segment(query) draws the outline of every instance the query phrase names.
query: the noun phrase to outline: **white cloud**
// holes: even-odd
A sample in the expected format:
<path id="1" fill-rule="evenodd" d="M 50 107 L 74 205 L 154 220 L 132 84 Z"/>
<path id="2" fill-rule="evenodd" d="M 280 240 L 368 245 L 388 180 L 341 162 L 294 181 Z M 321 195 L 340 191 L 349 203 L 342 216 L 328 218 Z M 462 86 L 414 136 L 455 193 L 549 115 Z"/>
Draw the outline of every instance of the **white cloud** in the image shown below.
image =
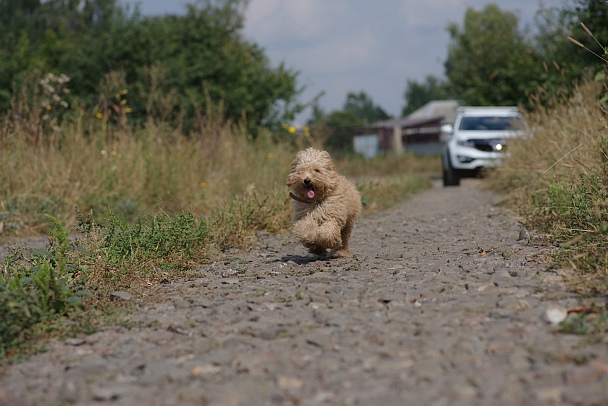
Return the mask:
<path id="1" fill-rule="evenodd" d="M 250 2 L 246 15 L 245 33 L 253 33 L 258 38 L 268 44 L 287 41 L 303 42 L 307 40 L 318 40 L 331 34 L 334 24 L 335 17 L 349 12 L 346 0 L 337 1 L 311 0 L 304 1 L 290 0 L 255 0 Z"/>

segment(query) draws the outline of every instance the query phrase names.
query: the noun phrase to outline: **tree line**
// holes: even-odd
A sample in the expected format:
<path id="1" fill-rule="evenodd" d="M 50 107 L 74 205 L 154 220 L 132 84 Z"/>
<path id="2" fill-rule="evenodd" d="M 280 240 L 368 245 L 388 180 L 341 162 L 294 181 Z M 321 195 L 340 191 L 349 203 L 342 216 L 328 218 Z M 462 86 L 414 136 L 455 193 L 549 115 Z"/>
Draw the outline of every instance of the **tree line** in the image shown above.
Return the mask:
<path id="1" fill-rule="evenodd" d="M 445 64 L 445 79 L 429 76 L 422 82 L 408 80 L 404 96 L 405 104 L 401 114 L 407 115 L 431 100 L 452 98 L 468 105 L 521 105 L 527 108 L 533 108 L 535 103 L 544 102 L 556 95 L 568 92 L 587 70 L 597 68 L 602 69 L 600 60 L 590 52 L 585 52 L 568 41 L 569 36 L 577 39 L 584 45 L 600 54 L 605 52 L 585 30 L 581 25 L 582 22 L 602 44 L 608 43 L 608 2 L 593 0 L 573 0 L 563 8 L 542 8 L 538 11 L 532 27 L 521 27 L 517 15 L 511 12 L 502 10 L 495 4 L 489 4 L 479 11 L 469 8 L 466 12 L 462 26 L 452 22 L 447 28 L 451 38 Z"/>
<path id="2" fill-rule="evenodd" d="M 258 126 L 272 126 L 293 118 L 302 107 L 296 100 L 301 91 L 297 83 L 298 73 L 281 65 L 273 68 L 261 47 L 242 38 L 241 33 L 246 0 L 201 0 L 188 6 L 185 15 L 144 16 L 136 9 L 130 10 L 116 0 L 0 0 L 0 110 L 9 109 L 15 97 L 27 83 L 33 72 L 63 74 L 69 78 L 70 98 L 103 114 L 113 107 L 128 111 L 130 123 L 141 123 L 152 113 L 170 122 L 187 121 L 199 110 L 204 113 L 208 102 L 220 103 L 227 118 L 237 120 L 245 118 L 253 130 Z"/>
<path id="3" fill-rule="evenodd" d="M 232 121 L 245 120 L 253 133 L 259 125 L 279 130 L 285 122 L 291 120 L 308 105 L 313 105 L 310 125 L 329 127 L 359 126 L 388 118 L 388 114 L 364 92 L 349 92 L 342 110 L 325 113 L 315 102 L 305 103 L 298 99 L 303 89 L 298 82 L 298 72 L 283 65 L 272 67 L 262 48 L 242 38 L 242 31 L 247 0 L 201 0 L 189 5 L 184 15 L 144 16 L 136 9 L 132 11 L 116 0 L 0 0 L 0 111 L 10 110 L 18 94 L 25 92 L 33 79 L 47 80 L 47 89 L 53 90 L 46 101 L 49 112 L 58 111 L 67 101 L 87 107 L 101 116 L 113 115 L 116 121 L 127 112 L 132 125 L 143 124 L 151 115 L 172 124 L 192 122 L 210 103 L 221 104 L 223 114 Z M 598 39 L 608 42 L 608 2 L 592 0 L 573 0 L 562 8 L 540 8 L 531 30 L 521 26 L 515 14 L 491 3 L 479 11 L 469 8 L 462 24 L 452 23 L 447 27 L 450 37 L 445 66 L 445 78 L 430 76 L 421 82 L 407 80 L 402 114 L 406 115 L 433 99 L 456 99 L 471 105 L 530 105 L 531 95 L 542 101 L 571 88 L 587 68 L 599 66 L 598 59 L 567 41 L 569 35 L 593 50 L 599 47 L 581 26 L 582 21 Z M 338 134 L 328 141 L 334 147 L 342 149 L 345 137 Z M 66 86 L 65 95 L 56 95 L 57 86 Z M 54 76 L 43 78 L 49 72 Z"/>

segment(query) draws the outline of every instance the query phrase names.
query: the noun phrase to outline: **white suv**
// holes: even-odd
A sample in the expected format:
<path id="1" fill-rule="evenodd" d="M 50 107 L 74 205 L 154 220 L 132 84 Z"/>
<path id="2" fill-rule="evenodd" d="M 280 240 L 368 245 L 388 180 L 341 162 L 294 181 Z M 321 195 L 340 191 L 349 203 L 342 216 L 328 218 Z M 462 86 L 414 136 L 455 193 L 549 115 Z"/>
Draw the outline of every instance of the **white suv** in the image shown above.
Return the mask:
<path id="1" fill-rule="evenodd" d="M 457 112 L 457 116 L 453 127 L 449 124 L 442 126 L 442 132 L 450 137 L 445 146 L 442 157 L 443 175 L 443 186 L 456 186 L 460 184 L 460 179 L 464 177 L 477 177 L 483 168 L 489 168 L 499 166 L 505 154 L 507 139 L 513 137 L 521 135 L 526 125 L 516 107 L 460 107 Z"/>

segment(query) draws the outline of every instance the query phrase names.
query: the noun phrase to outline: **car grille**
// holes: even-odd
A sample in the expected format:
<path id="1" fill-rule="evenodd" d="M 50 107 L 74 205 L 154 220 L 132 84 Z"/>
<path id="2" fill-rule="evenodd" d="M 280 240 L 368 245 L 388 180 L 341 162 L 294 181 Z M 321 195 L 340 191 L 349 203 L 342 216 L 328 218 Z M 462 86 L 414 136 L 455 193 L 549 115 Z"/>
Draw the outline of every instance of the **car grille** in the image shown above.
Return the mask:
<path id="1" fill-rule="evenodd" d="M 469 141 L 473 143 L 475 149 L 482 151 L 489 152 L 504 152 L 506 149 L 506 144 L 504 139 L 475 139 Z"/>

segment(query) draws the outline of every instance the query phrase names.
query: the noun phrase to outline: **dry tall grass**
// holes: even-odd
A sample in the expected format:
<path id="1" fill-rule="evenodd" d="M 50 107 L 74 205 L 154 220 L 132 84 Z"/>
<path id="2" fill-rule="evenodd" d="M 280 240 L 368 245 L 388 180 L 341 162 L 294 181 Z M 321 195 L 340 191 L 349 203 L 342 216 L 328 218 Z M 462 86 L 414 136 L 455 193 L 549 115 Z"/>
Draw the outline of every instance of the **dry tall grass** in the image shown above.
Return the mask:
<path id="1" fill-rule="evenodd" d="M 188 210 L 201 214 L 222 206 L 240 194 L 267 194 L 279 185 L 283 186 L 287 175 L 287 167 L 293 156 L 293 148 L 286 144 L 272 142 L 268 133 L 262 131 L 255 141 L 250 140 L 242 127 L 210 114 L 200 121 L 198 129 L 187 136 L 183 136 L 178 129 L 171 129 L 164 125 L 150 122 L 140 131 L 104 129 L 95 117 L 87 118 L 81 113 L 73 122 L 62 125 L 60 129 L 51 130 L 35 141 L 32 129 L 24 126 L 12 116 L 5 117 L 2 125 L 5 129 L 0 139 L 1 158 L 0 163 L 0 220 L 3 224 L 3 235 L 27 235 L 45 228 L 47 224 L 41 216 L 45 213 L 53 214 L 64 224 L 72 224 L 75 219 L 74 207 L 79 206 L 82 212 L 101 218 L 109 209 L 128 218 L 133 218 L 145 212 Z"/>
<path id="2" fill-rule="evenodd" d="M 558 265 L 580 270 L 574 281 L 577 290 L 588 292 L 592 291 L 605 293 L 608 289 L 608 256 L 607 252 L 608 210 L 608 123 L 605 112 L 599 107 L 598 99 L 604 88 L 588 79 L 575 89 L 571 97 L 565 100 L 556 100 L 549 107 L 539 106 L 537 110 L 526 117 L 532 133 L 531 137 L 514 140 L 510 145 L 510 156 L 499 169 L 494 172 L 492 182 L 497 188 L 508 192 L 514 205 L 525 214 L 529 225 L 548 234 L 553 241 L 561 243 L 562 247 L 557 254 Z"/>
<path id="3" fill-rule="evenodd" d="M 575 88 L 573 96 L 562 102 L 557 100 L 549 106 L 538 105 L 537 110 L 525 116 L 533 136 L 514 140 L 509 144 L 510 156 L 501 168 L 497 170 L 495 179 L 503 188 L 528 193 L 535 190 L 540 190 L 555 182 L 575 182 L 582 175 L 598 174 L 603 176 L 608 152 L 606 142 L 608 136 L 606 132 L 607 127 L 605 115 L 599 107 L 597 101 L 602 87 L 590 80 Z"/>
<path id="4" fill-rule="evenodd" d="M 218 222 L 228 221 L 229 213 L 219 214 L 216 210 L 227 208 L 247 218 L 247 226 L 276 232 L 288 230 L 290 223 L 290 203 L 285 184 L 289 166 L 297 150 L 312 145 L 320 149 L 323 141 L 301 134 L 284 135 L 290 139 L 279 141 L 263 128 L 253 140 L 244 126 L 223 119 L 221 104 L 199 114 L 195 129 L 185 136 L 181 127 L 173 128 L 162 121 L 162 117 L 151 115 L 144 127 L 134 130 L 129 126 L 126 112 L 118 118 L 95 110 L 75 106 L 60 119 L 45 121 L 46 110 L 35 109 L 40 97 L 22 94 L 11 111 L 0 120 L 0 242 L 22 238 L 46 232 L 50 224 L 44 214 L 52 215 L 68 228 L 77 221 L 75 207 L 98 222 L 103 222 L 110 211 L 128 220 L 163 211 L 168 214 L 187 210 L 202 218 L 216 212 Z M 353 158 L 336 162 L 338 169 L 346 175 L 361 180 L 368 204 L 367 209 L 385 208 L 427 186 L 429 171 L 439 167 L 438 160 L 404 156 L 373 159 Z M 377 180 L 387 176 L 397 176 L 385 181 Z"/>

